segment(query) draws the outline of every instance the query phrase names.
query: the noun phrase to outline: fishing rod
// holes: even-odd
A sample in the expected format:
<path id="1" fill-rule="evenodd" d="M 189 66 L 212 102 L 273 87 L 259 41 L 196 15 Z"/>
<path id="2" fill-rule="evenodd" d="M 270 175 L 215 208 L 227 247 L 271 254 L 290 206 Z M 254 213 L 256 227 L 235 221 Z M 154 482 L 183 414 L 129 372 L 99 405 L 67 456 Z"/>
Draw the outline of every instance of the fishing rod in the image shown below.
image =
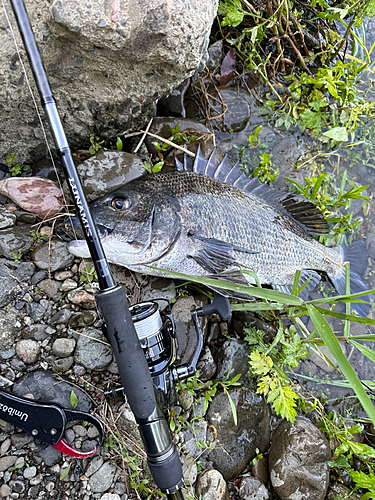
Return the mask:
<path id="1" fill-rule="evenodd" d="M 157 487 L 171 500 L 184 500 L 181 489 L 183 482 L 182 468 L 178 451 L 172 441 L 171 435 L 161 407 L 155 395 L 154 385 L 146 358 L 141 346 L 129 309 L 124 287 L 116 284 L 112 275 L 84 194 L 52 93 L 48 81 L 24 4 L 22 0 L 11 0 L 12 7 L 24 45 L 43 108 L 47 117 L 60 161 L 62 165 L 98 278 L 100 291 L 96 295 L 97 301 L 105 322 L 107 335 L 115 355 L 125 395 L 135 416 L 146 453 L 148 465 Z M 2 403 L 2 407 L 17 411 L 17 402 L 13 396 L 11 406 Z M 51 433 L 57 429 L 52 428 Z"/>

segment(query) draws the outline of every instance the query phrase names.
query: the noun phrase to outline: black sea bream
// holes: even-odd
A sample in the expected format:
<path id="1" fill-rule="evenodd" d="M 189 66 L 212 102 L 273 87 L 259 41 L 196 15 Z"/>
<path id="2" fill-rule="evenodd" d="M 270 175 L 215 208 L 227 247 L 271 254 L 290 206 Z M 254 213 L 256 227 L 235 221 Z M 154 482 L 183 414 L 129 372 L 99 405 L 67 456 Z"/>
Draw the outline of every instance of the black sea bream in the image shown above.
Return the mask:
<path id="1" fill-rule="evenodd" d="M 320 279 L 319 270 L 326 273 L 340 294 L 345 294 L 345 262 L 350 261 L 351 292 L 363 291 L 367 288 L 361 277 L 367 266 L 366 248 L 363 242 L 358 242 L 348 247 L 341 246 L 328 248 L 311 237 L 328 231 L 328 225 L 316 207 L 302 198 L 281 191 L 277 191 L 248 178 L 235 166 L 231 168 L 225 158 L 220 164 L 213 153 L 208 161 L 198 152 L 194 162 L 185 156 L 184 164 L 177 161 L 178 172 L 145 175 L 126 184 L 118 190 L 100 198 L 89 206 L 99 230 L 104 250 L 109 261 L 138 272 L 153 275 L 168 276 L 167 272 L 157 271 L 150 266 L 194 276 L 210 276 L 245 284 L 254 282 L 253 277 L 237 272 L 241 270 L 254 271 L 262 284 L 267 284 L 278 290 L 290 292 L 297 269 L 301 271 L 300 285 L 310 278 L 310 284 L 316 284 Z M 90 253 L 84 240 L 69 242 L 68 250 L 76 256 L 88 258 Z M 368 313 L 368 305 L 352 303 L 352 308 L 362 315 Z"/>

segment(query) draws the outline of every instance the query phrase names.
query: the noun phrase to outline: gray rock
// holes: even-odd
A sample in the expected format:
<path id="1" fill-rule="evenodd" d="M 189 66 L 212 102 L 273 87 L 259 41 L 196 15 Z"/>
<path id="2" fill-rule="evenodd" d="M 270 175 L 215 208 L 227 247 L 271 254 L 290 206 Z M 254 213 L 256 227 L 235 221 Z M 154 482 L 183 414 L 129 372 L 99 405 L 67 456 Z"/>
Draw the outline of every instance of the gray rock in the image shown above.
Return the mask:
<path id="1" fill-rule="evenodd" d="M 60 338 L 55 340 L 52 346 L 52 350 L 53 354 L 59 357 L 65 358 L 70 356 L 73 354 L 75 347 L 76 343 L 75 339 L 67 338 Z"/>
<path id="2" fill-rule="evenodd" d="M 2 308 L 0 316 L 0 358 L 7 359 L 15 354 L 15 342 L 17 334 L 19 330 L 20 324 L 18 324 L 19 312 L 13 305 L 9 304 Z M 1 277 L 0 279 L 0 287 L 1 285 Z"/>
<path id="3" fill-rule="evenodd" d="M 182 0 L 171 2 L 164 0 L 148 0 L 131 4 L 114 2 L 112 8 L 103 3 L 68 0 L 55 0 L 30 5 L 28 11 L 55 97 L 61 111 L 68 140 L 73 150 L 88 144 L 88 137 L 94 131 L 101 137 L 111 138 L 130 129 L 139 130 L 154 113 L 156 100 L 163 95 L 170 93 L 175 87 L 202 66 L 207 58 L 207 49 L 211 27 L 216 15 L 218 0 L 191 0 L 188 5 Z M 2 129 L 0 159 L 3 163 L 9 150 L 19 152 L 18 161 L 24 161 L 32 156 L 45 157 L 44 138 L 35 124 L 35 110 L 32 105 L 23 73 L 17 58 L 15 46 L 10 36 L 4 36 L 0 54 L 0 59 L 6 62 L 0 93 L 0 99 L 2 103 L 0 122 L 7 123 L 7 127 Z M 28 103 L 22 106 L 22 121 L 15 111 L 21 103 Z M 1 13 L 1 27 L 7 26 L 3 13 Z"/>
<path id="4" fill-rule="evenodd" d="M 12 259 L 19 259 L 23 255 L 27 253 L 32 245 L 32 239 L 30 235 L 29 229 L 23 226 L 14 226 L 6 229 L 0 230 L 0 252 L 5 258 Z"/>
<path id="5" fill-rule="evenodd" d="M 23 432 L 19 433 L 16 433 L 11 435 L 11 439 L 12 445 L 19 449 L 30 443 L 33 439 L 33 438 L 30 434 Z"/>
<path id="6" fill-rule="evenodd" d="M 0 259 L 0 307 L 2 307 L 9 303 L 12 298 L 12 294 L 21 288 L 20 282 L 28 282 L 30 279 L 35 269 L 34 265 L 30 262 L 22 262 L 18 264 L 14 261 L 10 261 L 5 259 Z"/>
<path id="7" fill-rule="evenodd" d="M 35 400 L 40 400 L 48 402 L 58 402 L 62 407 L 71 408 L 70 395 L 73 390 L 76 395 L 78 400 L 77 410 L 86 411 L 90 411 L 92 404 L 90 398 L 82 391 L 78 387 L 70 385 L 66 382 L 55 379 L 51 371 L 34 371 L 23 377 L 22 380 L 13 385 L 13 391 L 16 395 L 23 396 L 27 394 L 32 394 Z"/>
<path id="8" fill-rule="evenodd" d="M 263 398 L 253 392 L 247 384 L 243 382 L 241 386 L 227 389 L 236 408 L 238 422 L 237 427 L 234 423 L 232 411 L 226 394 L 220 392 L 215 395 L 207 412 L 207 420 L 209 425 L 213 425 L 217 432 L 217 437 L 214 441 L 215 448 L 202 458 L 209 467 L 219 470 L 226 480 L 236 477 L 248 464 L 255 455 L 257 447 L 262 453 L 268 448 L 270 435 L 270 409 Z"/>
<path id="9" fill-rule="evenodd" d="M 24 328 L 21 332 L 21 337 L 24 339 L 33 339 L 33 340 L 42 342 L 44 340 L 49 337 L 48 333 L 46 333 L 46 325 L 40 324 L 34 324 Z"/>
<path id="10" fill-rule="evenodd" d="M 271 497 L 269 492 L 263 483 L 257 478 L 248 476 L 242 479 L 240 488 L 239 493 L 239 497 L 243 500 L 270 500 Z"/>
<path id="11" fill-rule="evenodd" d="M 31 284 L 34 285 L 36 285 L 46 278 L 48 276 L 48 272 L 44 270 L 39 270 L 32 276 L 31 280 Z"/>
<path id="12" fill-rule="evenodd" d="M 230 132 L 238 132 L 243 130 L 246 126 L 251 115 L 250 111 L 250 107 L 247 101 L 247 98 L 241 96 L 241 92 L 237 92 L 231 89 L 220 89 L 220 95 L 225 105 L 227 106 L 225 114 L 225 131 Z M 220 115 L 222 112 L 222 105 L 215 101 L 210 101 L 217 110 Z"/>
<path id="13" fill-rule="evenodd" d="M 107 491 L 111 487 L 117 468 L 113 465 L 108 462 L 106 462 L 90 477 L 89 482 L 91 489 L 94 493 L 99 493 Z"/>
<path id="14" fill-rule="evenodd" d="M 48 446 L 38 452 L 39 457 L 41 458 L 46 466 L 51 467 L 59 462 L 61 458 L 62 455 L 63 454 L 51 446 Z"/>
<path id="15" fill-rule="evenodd" d="M 85 472 L 85 476 L 87 477 L 91 477 L 94 473 L 98 471 L 101 466 L 102 466 L 104 461 L 102 457 L 98 455 L 95 455 L 89 463 L 87 468 Z"/>
<path id="16" fill-rule="evenodd" d="M 228 490 L 227 485 L 223 477 L 219 471 L 212 469 L 208 469 L 199 475 L 196 486 L 196 493 L 197 497 L 203 500 L 229 500 L 230 496 Z"/>
<path id="17" fill-rule="evenodd" d="M 203 350 L 198 363 L 197 368 L 199 372 L 199 378 L 203 381 L 207 381 L 213 377 L 215 373 L 217 368 L 210 349 L 208 346 L 205 346 Z"/>
<path id="18" fill-rule="evenodd" d="M 53 371 L 57 373 L 64 373 L 68 371 L 72 366 L 74 362 L 74 356 L 70 356 L 65 358 L 60 358 L 56 360 L 53 361 L 52 368 L 53 366 Z"/>
<path id="19" fill-rule="evenodd" d="M 72 265 L 74 261 L 74 256 L 69 253 L 64 242 L 53 239 L 51 241 L 41 245 L 31 253 L 31 259 L 39 269 L 46 270 L 53 272 L 57 270 L 62 270 Z"/>
<path id="20" fill-rule="evenodd" d="M 211 45 L 208 49 L 209 58 L 206 64 L 207 67 L 212 74 L 215 74 L 216 72 L 220 73 L 220 66 L 222 62 L 223 58 L 223 40 L 219 40 Z"/>
<path id="21" fill-rule="evenodd" d="M 52 306 L 51 302 L 45 299 L 41 299 L 39 303 L 34 302 L 27 304 L 27 308 L 28 314 L 32 317 L 35 322 L 48 321 L 52 313 Z"/>
<path id="22" fill-rule="evenodd" d="M 297 417 L 294 423 L 283 420 L 273 434 L 269 457 L 269 466 L 272 485 L 281 500 L 288 500 L 292 498 L 296 500 L 323 500 L 326 495 L 329 482 L 329 467 L 325 462 L 331 459 L 331 450 L 327 439 L 307 418 Z"/>
<path id="23" fill-rule="evenodd" d="M 146 173 L 144 165 L 142 161 L 138 156 L 124 152 L 116 151 L 104 151 L 87 159 L 77 167 L 87 199 L 91 201 L 104 194 L 107 194 L 119 188 L 124 184 Z"/>
<path id="24" fill-rule="evenodd" d="M 219 351 L 217 365 L 218 363 L 218 368 L 216 376 L 217 379 L 222 381 L 226 379 L 230 380 L 238 374 L 242 375 L 240 379 L 242 380 L 247 373 L 249 368 L 249 360 L 250 348 L 248 344 L 242 340 L 231 338 L 224 342 Z"/>
<path id="25" fill-rule="evenodd" d="M 67 323 L 71 317 L 73 313 L 70 309 L 61 309 L 51 317 L 50 324 L 54 325 Z"/>
<path id="26" fill-rule="evenodd" d="M 90 293 L 85 290 L 73 290 L 68 293 L 67 297 L 70 302 L 84 309 L 95 309 L 96 307 L 96 300 L 93 294 Z"/>
<path id="27" fill-rule="evenodd" d="M 138 427 L 133 413 L 127 404 L 123 404 L 119 409 L 119 422 L 125 429 L 128 434 L 133 437 L 134 440 L 138 442 L 140 438 Z"/>
<path id="28" fill-rule="evenodd" d="M 6 471 L 7 469 L 11 467 L 16 463 L 17 457 L 18 456 L 7 455 L 9 456 L 1 457 L 0 460 L 0 472 Z"/>
<path id="29" fill-rule="evenodd" d="M 91 310 L 84 310 L 86 311 L 81 311 L 73 314 L 69 320 L 68 321 L 69 326 L 75 329 L 75 328 L 89 326 L 96 322 L 97 316 L 96 312 Z"/>
<path id="30" fill-rule="evenodd" d="M 186 430 L 180 431 L 184 438 L 184 449 L 188 450 L 191 455 L 195 457 L 198 451 L 197 441 L 204 443 L 206 443 L 208 423 L 203 419 L 199 419 L 191 422 Z"/>
<path id="31" fill-rule="evenodd" d="M 14 225 L 16 221 L 16 215 L 12 212 L 11 211 L 6 209 L 4 206 L 0 205 L 0 229 L 4 229 L 10 227 Z"/>
<path id="32" fill-rule="evenodd" d="M 41 290 L 50 298 L 51 298 L 58 293 L 60 284 L 56 281 L 51 279 L 46 279 L 39 282 L 38 287 Z"/>
<path id="33" fill-rule="evenodd" d="M 111 362 L 113 358 L 112 348 L 108 345 L 106 345 L 107 342 L 102 332 L 94 328 L 81 332 L 85 335 L 79 335 L 74 356 L 75 362 L 89 369 L 96 371 L 103 371 Z"/>

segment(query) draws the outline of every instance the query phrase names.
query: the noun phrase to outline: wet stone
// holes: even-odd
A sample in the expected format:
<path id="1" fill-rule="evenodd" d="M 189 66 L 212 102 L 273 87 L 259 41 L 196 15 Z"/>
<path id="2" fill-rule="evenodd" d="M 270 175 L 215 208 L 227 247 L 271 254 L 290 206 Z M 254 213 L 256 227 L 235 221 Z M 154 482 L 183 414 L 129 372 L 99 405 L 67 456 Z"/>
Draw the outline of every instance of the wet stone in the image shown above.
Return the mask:
<path id="1" fill-rule="evenodd" d="M 29 231 L 24 227 L 17 226 L 13 226 L 13 227 L 1 230 L 0 231 L 0 254 L 9 259 L 13 259 L 17 256 L 25 255 L 29 251 L 32 244 L 32 239 Z"/>
<path id="2" fill-rule="evenodd" d="M 111 362 L 113 358 L 112 348 L 104 343 L 102 342 L 107 342 L 103 334 L 97 329 L 84 330 L 84 335 L 78 337 L 74 356 L 75 362 L 89 369 L 96 371 L 103 371 Z"/>
<path id="3" fill-rule="evenodd" d="M 59 270 L 63 270 L 72 265 L 74 261 L 74 256 L 67 251 L 66 247 L 66 243 L 54 239 L 40 246 L 32 252 L 31 257 L 32 260 L 39 269 L 45 270 L 49 270 L 52 272 Z"/>
<path id="4" fill-rule="evenodd" d="M 218 368 L 216 378 L 222 381 L 228 377 L 229 380 L 241 373 L 241 380 L 245 377 L 249 368 L 249 359 L 250 349 L 248 344 L 240 339 L 231 338 L 226 340 L 220 349 L 218 355 Z"/>
<path id="5" fill-rule="evenodd" d="M 34 371 L 24 376 L 21 381 L 18 382 L 13 385 L 13 391 L 16 395 L 23 396 L 27 394 L 32 394 L 35 400 L 39 400 L 49 402 L 54 402 L 58 401 L 60 405 L 67 408 L 71 408 L 70 397 L 71 391 L 74 390 L 78 400 L 77 410 L 88 411 L 91 409 L 91 402 L 89 397 L 77 387 L 71 385 L 64 381 L 56 380 L 53 376 L 52 372 L 45 370 L 47 371 Z"/>
<path id="6" fill-rule="evenodd" d="M 331 452 L 329 444 L 325 437 L 307 418 L 297 417 L 294 423 L 283 420 L 273 434 L 269 457 L 269 468 L 272 485 L 281 500 L 298 499 L 321 500 L 325 498 L 329 482 L 329 468 L 325 461 L 331 460 Z"/>
<path id="7" fill-rule="evenodd" d="M 25 327 L 21 332 L 21 337 L 24 339 L 32 339 L 36 341 L 40 341 L 41 342 L 47 338 L 49 338 L 49 336 L 46 332 L 46 325 L 40 324 L 35 324 Z"/>
<path id="8" fill-rule="evenodd" d="M 17 342 L 16 347 L 16 353 L 19 358 L 23 363 L 27 364 L 31 364 L 35 363 L 38 359 L 40 354 L 41 349 L 39 344 L 35 341 L 31 339 L 24 339 Z"/>
<path id="9" fill-rule="evenodd" d="M 197 497 L 203 500 L 229 500 L 230 498 L 228 490 L 227 485 L 223 477 L 219 471 L 212 469 L 208 469 L 199 475 L 196 486 L 196 493 Z"/>
<path id="10" fill-rule="evenodd" d="M 252 391 L 244 381 L 240 387 L 229 388 L 228 392 L 236 408 L 237 416 L 237 426 L 234 425 L 233 416 L 228 397 L 225 393 L 217 393 L 210 404 L 207 414 L 208 425 L 213 425 L 217 432 L 217 437 L 213 442 L 216 447 L 202 458 L 203 462 L 207 462 L 208 466 L 219 470 L 226 480 L 236 477 L 249 463 L 257 455 L 256 448 L 263 452 L 269 447 L 270 431 L 270 409 L 262 397 Z"/>

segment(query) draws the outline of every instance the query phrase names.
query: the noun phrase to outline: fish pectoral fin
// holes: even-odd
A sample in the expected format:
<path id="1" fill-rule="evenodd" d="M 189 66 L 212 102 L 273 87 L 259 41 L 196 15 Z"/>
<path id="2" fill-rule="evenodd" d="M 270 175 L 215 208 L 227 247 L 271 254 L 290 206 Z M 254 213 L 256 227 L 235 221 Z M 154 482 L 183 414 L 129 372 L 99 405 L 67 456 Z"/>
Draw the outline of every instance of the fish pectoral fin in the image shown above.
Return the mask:
<path id="1" fill-rule="evenodd" d="M 298 284 L 298 288 L 304 287 L 302 291 L 297 295 L 304 300 L 307 300 L 310 291 L 313 290 L 320 281 L 321 277 L 316 271 L 310 270 L 305 270 L 301 272 Z M 286 285 L 272 284 L 272 286 L 275 290 L 290 294 L 292 293 L 293 285 Z"/>
<path id="2" fill-rule="evenodd" d="M 202 242 L 203 244 L 199 250 L 190 256 L 192 258 L 205 270 L 213 275 L 217 275 L 225 271 L 229 268 L 239 266 L 236 260 L 230 253 L 234 250 L 252 254 L 260 252 L 247 250 L 247 249 L 213 238 L 208 238 L 196 236 L 190 232 L 189 236 Z"/>

